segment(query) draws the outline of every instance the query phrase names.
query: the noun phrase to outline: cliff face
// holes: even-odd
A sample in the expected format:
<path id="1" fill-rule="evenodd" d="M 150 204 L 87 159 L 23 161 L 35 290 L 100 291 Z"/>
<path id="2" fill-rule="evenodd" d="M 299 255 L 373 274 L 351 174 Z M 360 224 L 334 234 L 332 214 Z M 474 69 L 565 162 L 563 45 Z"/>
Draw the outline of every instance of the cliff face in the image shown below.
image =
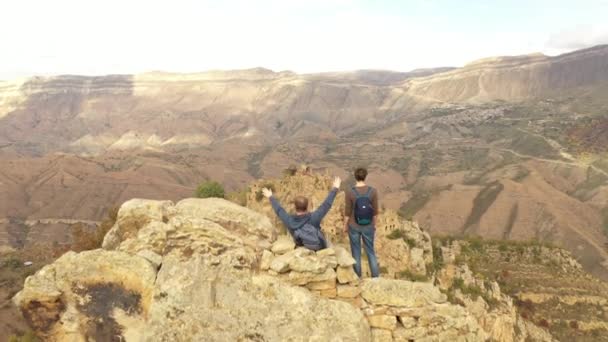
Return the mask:
<path id="1" fill-rule="evenodd" d="M 591 86 L 605 83 L 608 79 L 608 46 L 600 46 L 554 57 L 538 55 L 511 57 L 490 58 L 471 63 L 462 68 L 437 75 L 407 81 L 408 92 L 426 99 L 448 102 L 484 102 L 497 100 L 512 101 L 519 101 L 529 99 L 562 95 L 566 92 L 577 88 Z"/>

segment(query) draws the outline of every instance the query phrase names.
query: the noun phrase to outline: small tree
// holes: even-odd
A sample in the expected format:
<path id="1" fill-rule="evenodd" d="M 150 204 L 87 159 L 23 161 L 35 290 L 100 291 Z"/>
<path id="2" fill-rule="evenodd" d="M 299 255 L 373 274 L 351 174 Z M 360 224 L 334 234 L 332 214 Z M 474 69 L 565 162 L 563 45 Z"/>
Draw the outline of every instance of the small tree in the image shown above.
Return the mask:
<path id="1" fill-rule="evenodd" d="M 195 196 L 199 198 L 210 198 L 208 197 L 224 198 L 225 194 L 223 186 L 219 183 L 215 181 L 206 181 L 199 185 L 195 192 Z"/>

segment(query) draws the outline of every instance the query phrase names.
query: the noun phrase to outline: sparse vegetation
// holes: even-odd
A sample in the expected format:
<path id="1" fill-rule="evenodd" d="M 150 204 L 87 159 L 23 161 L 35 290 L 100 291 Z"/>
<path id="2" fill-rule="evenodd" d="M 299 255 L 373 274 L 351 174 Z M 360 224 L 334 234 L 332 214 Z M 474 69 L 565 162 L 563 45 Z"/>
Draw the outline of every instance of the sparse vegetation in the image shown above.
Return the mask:
<path id="1" fill-rule="evenodd" d="M 297 167 L 293 165 L 292 165 L 287 168 L 283 170 L 282 174 L 287 177 L 288 176 L 294 176 L 297 172 Z"/>
<path id="2" fill-rule="evenodd" d="M 248 189 L 244 189 L 246 190 L 236 191 L 232 192 L 227 195 L 226 198 L 231 201 L 242 206 L 246 206 L 247 204 L 247 196 L 250 190 Z"/>
<path id="3" fill-rule="evenodd" d="M 422 275 L 413 273 L 409 270 L 404 270 L 397 273 L 397 278 L 402 279 L 413 281 L 421 282 L 425 282 L 429 280 L 428 276 L 425 274 Z"/>
<path id="4" fill-rule="evenodd" d="M 36 342 L 40 341 L 36 336 L 33 331 L 29 330 L 31 331 L 27 331 L 22 335 L 12 335 L 8 337 L 8 342 Z"/>
<path id="5" fill-rule="evenodd" d="M 416 242 L 414 239 L 410 238 L 406 235 L 405 231 L 401 229 L 395 229 L 388 235 L 387 236 L 388 239 L 394 240 L 399 239 L 403 239 L 407 244 L 410 248 L 414 248 L 416 246 Z"/>
<path id="6" fill-rule="evenodd" d="M 206 181 L 199 185 L 195 192 L 195 196 L 199 198 L 208 198 L 213 197 L 220 198 L 224 198 L 225 194 L 223 186 L 219 183 L 215 181 Z"/>

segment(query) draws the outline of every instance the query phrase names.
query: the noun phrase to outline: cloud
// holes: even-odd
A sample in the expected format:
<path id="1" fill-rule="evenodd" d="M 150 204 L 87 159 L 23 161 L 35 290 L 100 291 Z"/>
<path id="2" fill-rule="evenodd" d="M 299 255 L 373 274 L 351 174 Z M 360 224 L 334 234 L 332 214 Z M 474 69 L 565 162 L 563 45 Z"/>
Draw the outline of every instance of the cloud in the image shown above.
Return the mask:
<path id="1" fill-rule="evenodd" d="M 550 49 L 563 50 L 573 50 L 580 49 L 602 44 L 608 44 L 608 25 L 584 25 L 564 30 L 551 34 L 545 46 Z"/>

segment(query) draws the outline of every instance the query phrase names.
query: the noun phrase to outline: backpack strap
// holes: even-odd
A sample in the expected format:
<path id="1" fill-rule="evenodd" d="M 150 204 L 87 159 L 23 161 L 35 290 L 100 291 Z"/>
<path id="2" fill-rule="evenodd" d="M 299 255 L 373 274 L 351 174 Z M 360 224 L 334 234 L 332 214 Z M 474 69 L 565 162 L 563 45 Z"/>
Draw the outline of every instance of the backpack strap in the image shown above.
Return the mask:
<path id="1" fill-rule="evenodd" d="M 362 195 L 355 189 L 357 188 L 353 186 L 352 189 L 354 192 L 356 196 L 356 198 L 366 197 L 370 197 L 371 193 L 373 189 L 371 186 L 368 186 L 368 190 L 367 190 L 366 194 Z"/>

